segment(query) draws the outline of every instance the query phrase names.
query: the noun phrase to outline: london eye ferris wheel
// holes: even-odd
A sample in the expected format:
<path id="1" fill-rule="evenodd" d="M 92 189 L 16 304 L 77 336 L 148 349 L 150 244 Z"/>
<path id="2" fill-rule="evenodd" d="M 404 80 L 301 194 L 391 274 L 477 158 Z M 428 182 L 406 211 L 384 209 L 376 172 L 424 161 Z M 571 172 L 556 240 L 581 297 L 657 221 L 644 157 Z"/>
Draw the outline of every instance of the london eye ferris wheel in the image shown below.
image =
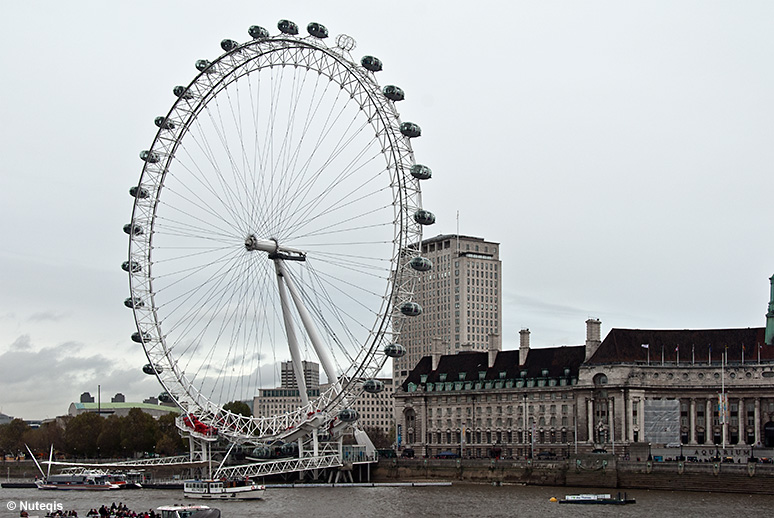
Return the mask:
<path id="1" fill-rule="evenodd" d="M 373 55 L 353 60 L 354 39 L 343 34 L 331 40 L 324 25 L 310 22 L 304 37 L 293 22 L 281 20 L 276 36 L 259 26 L 249 27 L 249 41 L 222 40 L 220 57 L 195 62 L 197 73 L 189 84 L 175 87 L 171 110 L 155 119 L 157 131 L 150 147 L 139 154 L 144 164 L 138 183 L 129 190 L 133 200 L 132 219 L 123 229 L 129 236 L 129 258 L 122 266 L 129 275 L 130 296 L 124 304 L 132 309 L 137 329 L 131 339 L 142 344 L 149 363 L 142 370 L 157 377 L 164 390 L 162 397 L 184 409 L 188 425 L 216 431 L 234 442 L 256 444 L 289 435 L 289 430 L 312 430 L 334 420 L 356 420 L 350 404 L 361 391 L 379 392 L 383 387 L 377 378 L 387 359 L 405 353 L 398 340 L 403 320 L 422 312 L 411 296 L 419 272 L 431 269 L 430 261 L 420 256 L 422 226 L 434 223 L 434 215 L 422 208 L 420 181 L 430 179 L 430 168 L 415 162 L 410 140 L 420 135 L 419 125 L 401 120 L 395 106 L 405 95 L 397 85 L 379 86 L 374 76 L 383 66 Z M 279 361 L 292 361 L 301 405 L 294 411 L 247 417 L 223 409 L 226 402 L 250 399 L 262 388 L 271 388 Z M 316 397 L 308 397 L 302 366 L 305 359 L 319 363 L 328 382 Z"/>

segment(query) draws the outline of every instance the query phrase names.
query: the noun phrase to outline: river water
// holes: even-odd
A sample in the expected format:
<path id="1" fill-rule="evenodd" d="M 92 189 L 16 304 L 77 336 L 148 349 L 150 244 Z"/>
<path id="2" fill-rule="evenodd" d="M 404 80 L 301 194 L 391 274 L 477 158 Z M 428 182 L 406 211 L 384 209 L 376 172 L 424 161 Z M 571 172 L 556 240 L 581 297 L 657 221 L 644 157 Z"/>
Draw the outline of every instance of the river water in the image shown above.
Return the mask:
<path id="1" fill-rule="evenodd" d="M 725 517 L 770 516 L 774 507 L 774 496 L 637 490 L 626 492 L 637 499 L 637 504 L 624 506 L 564 505 L 550 502 L 551 497 L 562 498 L 565 494 L 586 493 L 610 493 L 608 489 L 569 488 L 510 485 L 499 486 L 463 484 L 438 487 L 338 487 L 278 489 L 268 488 L 264 500 L 249 502 L 210 502 L 205 504 L 221 509 L 222 518 L 274 517 L 325 518 L 470 517 L 545 517 L 561 516 L 584 517 Z M 75 509 L 80 518 L 84 518 L 89 509 L 120 502 L 137 512 L 175 503 L 200 503 L 182 497 L 182 491 L 160 490 L 128 490 L 112 492 L 63 491 L 42 491 L 34 489 L 0 489 L 0 517 L 18 517 L 21 504 L 42 510 L 28 512 L 30 516 L 45 516 L 47 506 L 56 508 L 60 504 L 65 511 Z"/>

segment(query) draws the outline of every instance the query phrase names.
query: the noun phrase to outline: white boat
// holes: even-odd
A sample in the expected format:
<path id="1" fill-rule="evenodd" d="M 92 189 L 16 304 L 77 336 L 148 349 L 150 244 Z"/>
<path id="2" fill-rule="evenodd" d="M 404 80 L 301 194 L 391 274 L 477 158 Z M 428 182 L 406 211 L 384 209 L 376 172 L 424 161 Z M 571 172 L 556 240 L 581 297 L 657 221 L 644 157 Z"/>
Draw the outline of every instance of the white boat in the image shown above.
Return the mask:
<path id="1" fill-rule="evenodd" d="M 559 504 L 596 504 L 619 505 L 632 504 L 636 503 L 635 498 L 629 498 L 625 492 L 622 496 L 620 492 L 615 496 L 608 494 L 588 494 L 566 495 L 564 500 L 559 500 Z"/>
<path id="2" fill-rule="evenodd" d="M 116 490 L 122 487 L 111 482 L 107 474 L 98 471 L 96 472 L 85 472 L 77 474 L 66 474 L 52 475 L 35 481 L 37 488 L 43 490 Z"/>
<path id="3" fill-rule="evenodd" d="M 261 499 L 265 491 L 265 486 L 257 484 L 249 480 L 190 480 L 184 481 L 184 496 L 188 498 L 218 500 L 244 500 Z"/>
<path id="4" fill-rule="evenodd" d="M 156 508 L 157 514 L 161 518 L 220 518 L 220 510 L 203 505 L 178 505 L 163 506 Z"/>

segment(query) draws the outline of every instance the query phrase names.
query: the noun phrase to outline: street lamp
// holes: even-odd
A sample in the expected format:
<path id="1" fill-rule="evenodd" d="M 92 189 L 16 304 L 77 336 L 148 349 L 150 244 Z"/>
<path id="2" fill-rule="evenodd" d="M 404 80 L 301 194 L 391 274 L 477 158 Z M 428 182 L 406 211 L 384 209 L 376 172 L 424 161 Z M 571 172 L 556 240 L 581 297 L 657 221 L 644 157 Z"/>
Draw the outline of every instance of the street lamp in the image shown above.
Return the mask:
<path id="1" fill-rule="evenodd" d="M 651 448 L 652 447 L 652 443 L 649 442 L 648 445 L 648 461 L 652 461 L 653 460 Z"/>

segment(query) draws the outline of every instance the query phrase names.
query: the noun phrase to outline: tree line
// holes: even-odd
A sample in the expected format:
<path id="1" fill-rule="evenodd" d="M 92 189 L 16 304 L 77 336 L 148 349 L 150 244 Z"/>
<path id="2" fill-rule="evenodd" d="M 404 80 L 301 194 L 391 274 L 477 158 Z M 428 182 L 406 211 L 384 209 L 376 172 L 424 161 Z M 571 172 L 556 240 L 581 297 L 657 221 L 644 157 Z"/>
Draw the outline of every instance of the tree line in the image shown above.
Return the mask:
<path id="1" fill-rule="evenodd" d="M 132 408 L 126 416 L 120 417 L 113 415 L 104 418 L 95 413 L 85 413 L 74 416 L 67 416 L 45 423 L 36 429 L 32 429 L 20 419 L 15 419 L 8 424 L 0 425 L 0 451 L 3 461 L 8 457 L 16 458 L 26 453 L 25 443 L 38 456 L 47 457 L 52 444 L 57 456 L 69 458 L 130 458 L 147 455 L 178 455 L 188 452 L 188 447 L 179 434 L 175 424 L 175 414 L 165 414 L 157 419 L 137 408 Z"/>

